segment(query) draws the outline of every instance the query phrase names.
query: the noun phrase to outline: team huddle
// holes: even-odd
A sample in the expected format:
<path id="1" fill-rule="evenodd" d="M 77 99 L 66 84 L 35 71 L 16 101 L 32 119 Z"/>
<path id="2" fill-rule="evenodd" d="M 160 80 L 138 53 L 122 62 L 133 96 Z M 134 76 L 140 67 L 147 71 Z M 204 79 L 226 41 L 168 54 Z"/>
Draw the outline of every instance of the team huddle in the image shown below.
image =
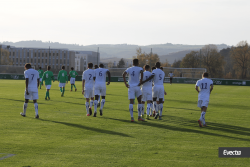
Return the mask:
<path id="1" fill-rule="evenodd" d="M 138 112 L 138 121 L 145 121 L 144 108 L 146 102 L 147 102 L 146 113 L 146 119 L 150 120 L 150 116 L 152 116 L 156 119 L 162 120 L 162 116 L 164 97 L 167 94 L 164 89 L 164 82 L 165 74 L 161 66 L 160 62 L 157 62 L 150 73 L 150 66 L 145 64 L 144 69 L 139 66 L 139 60 L 134 58 L 132 67 L 126 69 L 123 74 L 123 78 L 125 85 L 128 89 L 129 109 L 131 120 L 131 122 L 135 122 L 133 114 L 134 113 L 133 106 L 135 98 L 137 98 L 138 104 L 137 108 Z M 105 69 L 103 63 L 93 69 L 93 64 L 88 62 L 88 69 L 83 72 L 82 77 L 82 93 L 86 99 L 85 105 L 86 109 L 86 116 L 92 116 L 92 107 L 94 103 L 94 112 L 93 116 L 97 117 L 97 108 L 100 104 L 100 116 L 102 116 L 105 102 L 106 90 L 106 86 L 110 84 L 111 75 L 108 69 Z M 24 74 L 26 82 L 25 99 L 21 116 L 25 117 L 29 100 L 33 100 L 35 108 L 35 118 L 39 118 L 37 101 L 38 97 L 38 88 L 40 83 L 40 89 L 45 81 L 46 93 L 45 100 L 50 100 L 49 92 L 52 80 L 55 81 L 53 74 L 50 70 L 50 66 L 47 67 L 47 71 L 43 73 L 41 69 L 37 71 L 31 68 L 31 64 L 27 63 L 25 66 L 25 70 Z M 205 116 L 209 101 L 210 94 L 213 88 L 213 81 L 208 78 L 208 73 L 203 74 L 203 79 L 197 81 L 196 85 L 196 89 L 199 94 L 198 97 L 198 105 L 201 109 L 201 115 L 198 121 L 200 127 L 207 126 L 205 120 Z M 58 75 L 58 79 L 61 95 L 63 98 L 65 90 L 65 86 L 68 81 L 68 76 L 63 65 L 61 70 Z M 77 90 L 75 83 L 75 79 L 78 75 L 72 66 L 69 76 L 70 74 L 71 92 L 73 87 Z M 106 76 L 108 74 L 108 80 L 106 85 Z M 127 84 L 126 75 L 128 75 L 128 82 Z"/>

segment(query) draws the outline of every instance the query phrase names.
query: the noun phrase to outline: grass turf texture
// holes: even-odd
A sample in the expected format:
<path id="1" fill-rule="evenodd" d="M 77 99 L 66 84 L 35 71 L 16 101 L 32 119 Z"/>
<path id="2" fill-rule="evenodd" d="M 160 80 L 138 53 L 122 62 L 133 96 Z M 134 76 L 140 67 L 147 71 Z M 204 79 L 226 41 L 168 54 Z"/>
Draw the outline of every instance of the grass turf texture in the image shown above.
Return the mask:
<path id="1" fill-rule="evenodd" d="M 199 166 L 249 166 L 250 158 L 218 158 L 218 147 L 249 147 L 250 143 L 250 129 L 249 120 L 250 116 L 249 109 L 250 108 L 249 99 L 250 90 L 249 87 L 234 86 L 215 86 L 210 98 L 210 102 L 206 116 L 207 128 L 199 128 L 197 121 L 200 116 L 200 110 L 197 106 L 197 93 L 194 88 L 194 84 L 165 84 L 165 90 L 169 93 L 165 97 L 163 116 L 163 120 L 158 120 L 152 119 L 146 122 L 137 122 L 137 113 L 134 112 L 135 122 L 131 123 L 128 108 L 127 88 L 121 83 L 111 83 L 107 88 L 106 102 L 104 108 L 103 116 L 99 116 L 99 107 L 97 117 L 87 117 L 84 103 L 86 102 L 81 94 L 81 82 L 76 82 L 78 92 L 69 92 L 70 88 L 70 84 L 66 85 L 65 97 L 60 97 L 60 93 L 58 83 L 54 82 L 50 91 L 50 96 L 51 100 L 44 100 L 45 94 L 45 85 L 39 91 L 39 98 L 38 102 L 40 119 L 35 119 L 34 105 L 31 101 L 28 106 L 25 118 L 20 116 L 24 101 L 24 90 L 25 86 L 24 81 L 16 80 L 0 80 L 0 85 L 1 89 L 0 94 L 1 101 L 0 114 L 0 134 L 1 138 L 0 143 L 0 158 L 12 154 L 16 155 L 0 161 L 0 166 Z M 134 111 L 138 107 L 134 104 Z"/>

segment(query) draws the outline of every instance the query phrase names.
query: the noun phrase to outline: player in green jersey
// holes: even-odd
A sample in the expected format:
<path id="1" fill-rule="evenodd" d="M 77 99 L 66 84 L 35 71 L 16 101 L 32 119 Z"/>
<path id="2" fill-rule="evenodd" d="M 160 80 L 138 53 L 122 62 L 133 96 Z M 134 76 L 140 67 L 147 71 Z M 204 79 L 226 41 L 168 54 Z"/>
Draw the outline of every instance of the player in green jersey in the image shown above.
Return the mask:
<path id="1" fill-rule="evenodd" d="M 51 87 L 51 82 L 52 78 L 54 83 L 55 80 L 53 74 L 53 72 L 49 70 L 52 68 L 49 66 L 47 66 L 47 70 L 48 71 L 44 72 L 42 79 L 42 84 L 44 80 L 45 81 L 46 91 L 46 93 L 45 100 L 49 99 L 50 101 L 49 91 Z"/>
<path id="2" fill-rule="evenodd" d="M 78 73 L 75 71 L 74 70 L 73 66 L 72 68 L 71 66 L 71 71 L 69 73 L 70 77 L 71 89 L 70 91 L 72 92 L 72 89 L 74 85 L 75 91 L 77 91 L 77 89 L 75 85 L 75 79 L 77 75 L 78 77 Z"/>
<path id="3" fill-rule="evenodd" d="M 40 68 L 42 67 L 39 67 L 38 73 L 39 71 L 40 84 L 40 88 L 41 90 L 41 86 L 44 85 L 42 83 L 42 79 L 44 71 Z"/>
<path id="4" fill-rule="evenodd" d="M 66 82 L 67 83 L 68 83 L 68 79 L 67 72 L 65 70 L 65 66 L 62 66 L 62 70 L 59 71 L 58 76 L 58 80 L 61 93 L 61 97 L 65 96 L 64 95 Z"/>

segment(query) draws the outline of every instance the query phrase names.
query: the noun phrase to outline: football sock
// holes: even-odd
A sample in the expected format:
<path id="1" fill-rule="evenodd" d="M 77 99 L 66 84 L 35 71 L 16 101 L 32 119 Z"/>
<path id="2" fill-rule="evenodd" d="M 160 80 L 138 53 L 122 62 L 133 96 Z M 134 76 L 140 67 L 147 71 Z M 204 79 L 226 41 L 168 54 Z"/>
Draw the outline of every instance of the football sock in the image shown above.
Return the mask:
<path id="1" fill-rule="evenodd" d="M 105 99 L 102 99 L 101 102 L 101 107 L 99 108 L 103 109 L 105 103 Z"/>
<path id="2" fill-rule="evenodd" d="M 151 114 L 150 113 L 151 103 L 148 103 L 147 106 L 147 115 Z"/>
<path id="3" fill-rule="evenodd" d="M 62 94 L 62 88 L 60 86 L 60 91 Z"/>
<path id="4" fill-rule="evenodd" d="M 158 115 L 162 116 L 163 107 L 163 103 L 160 103 L 159 106 L 160 110 L 160 114 Z"/>
<path id="5" fill-rule="evenodd" d="M 156 107 L 155 110 L 157 114 L 159 110 L 158 111 L 159 107 L 159 104 L 156 103 Z"/>
<path id="6" fill-rule="evenodd" d="M 36 115 L 38 115 L 38 104 L 36 103 L 34 103 L 35 111 Z"/>
<path id="7" fill-rule="evenodd" d="M 74 85 L 73 85 L 76 90 L 76 88 L 75 83 Z"/>
<path id="8" fill-rule="evenodd" d="M 71 85 L 71 90 L 72 92 L 73 85 Z"/>
<path id="9" fill-rule="evenodd" d="M 65 89 L 63 86 L 63 94 L 64 96 Z"/>
<path id="10" fill-rule="evenodd" d="M 24 103 L 23 108 L 23 114 L 26 115 L 26 108 L 27 110 L 28 103 Z"/>
<path id="11" fill-rule="evenodd" d="M 89 102 L 85 102 L 85 105 L 86 109 L 88 115 L 89 113 Z"/>
<path id="12" fill-rule="evenodd" d="M 94 113 L 98 112 L 97 111 L 97 108 L 98 102 L 96 99 L 94 102 Z"/>
<path id="13" fill-rule="evenodd" d="M 89 105 L 90 109 L 93 105 L 94 101 L 92 99 L 90 102 L 90 107 Z"/>
<path id="14" fill-rule="evenodd" d="M 202 114 L 202 123 L 205 124 L 206 124 L 205 121 L 205 116 L 206 112 L 203 111 Z"/>
<path id="15" fill-rule="evenodd" d="M 141 116 L 142 114 L 142 106 L 144 105 L 141 104 L 139 104 L 137 105 L 138 109 L 138 116 Z"/>
<path id="16" fill-rule="evenodd" d="M 153 103 L 153 110 L 156 111 L 157 106 L 157 102 L 155 100 Z"/>
<path id="17" fill-rule="evenodd" d="M 142 104 L 141 105 L 141 115 L 144 115 L 144 106 L 146 105 Z"/>
<path id="18" fill-rule="evenodd" d="M 40 89 L 42 85 L 42 82 L 40 82 Z"/>
<path id="19" fill-rule="evenodd" d="M 129 104 L 129 109 L 131 117 L 133 117 L 133 104 Z"/>

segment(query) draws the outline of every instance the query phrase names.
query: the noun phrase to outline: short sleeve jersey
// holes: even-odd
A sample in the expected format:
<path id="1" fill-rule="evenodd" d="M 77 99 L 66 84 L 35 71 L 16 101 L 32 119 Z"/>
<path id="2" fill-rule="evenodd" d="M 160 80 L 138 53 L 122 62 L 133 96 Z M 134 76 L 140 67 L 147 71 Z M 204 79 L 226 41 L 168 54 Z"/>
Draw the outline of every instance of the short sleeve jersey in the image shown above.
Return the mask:
<path id="1" fill-rule="evenodd" d="M 67 72 L 65 70 L 61 70 L 60 72 L 59 70 L 58 77 L 58 81 L 61 83 L 67 83 L 65 82 L 69 80 L 68 79 Z"/>
<path id="2" fill-rule="evenodd" d="M 25 70 L 24 73 L 25 79 L 28 78 L 29 80 L 28 84 L 28 88 L 34 90 L 38 90 L 37 80 L 39 79 L 39 72 L 37 70 L 31 69 L 27 69 L 29 70 Z"/>
<path id="3" fill-rule="evenodd" d="M 142 85 L 143 90 L 145 88 L 153 90 L 152 89 L 152 80 L 150 80 L 146 82 Z M 148 71 L 145 71 L 143 74 L 143 81 L 144 81 L 149 78 L 152 74 Z"/>
<path id="4" fill-rule="evenodd" d="M 73 78 L 74 78 L 79 74 L 75 71 L 73 70 L 69 72 L 70 76 Z"/>
<path id="5" fill-rule="evenodd" d="M 105 86 L 106 82 L 106 73 L 110 70 L 103 68 L 98 68 L 93 71 L 95 72 L 94 75 L 95 79 L 96 77 L 95 81 L 95 85 L 98 85 Z"/>
<path id="6" fill-rule="evenodd" d="M 137 66 L 134 66 L 129 68 L 124 72 L 127 72 L 129 75 L 129 86 L 138 86 L 140 82 L 139 79 L 140 81 L 140 74 L 143 70 L 142 68 Z"/>
<path id="7" fill-rule="evenodd" d="M 42 78 L 43 76 L 44 71 L 42 70 L 38 70 L 39 74 L 39 78 Z"/>
<path id="8" fill-rule="evenodd" d="M 54 80 L 53 72 L 51 71 L 48 71 L 44 72 L 44 74 L 42 80 L 43 81 L 45 81 L 45 85 L 51 85 L 51 80 L 53 79 Z"/>
<path id="9" fill-rule="evenodd" d="M 173 73 L 169 73 L 168 75 L 169 77 L 173 77 L 175 75 Z"/>
<path id="10" fill-rule="evenodd" d="M 93 89 L 94 83 L 93 76 L 94 78 L 94 70 L 92 69 L 88 69 L 84 71 L 82 76 L 82 80 L 85 80 L 85 88 L 92 89 Z"/>
<path id="11" fill-rule="evenodd" d="M 153 81 L 155 86 L 159 85 L 163 85 L 163 80 L 164 82 L 165 73 L 160 69 L 158 68 L 152 71 L 152 75 L 154 75 Z"/>
<path id="12" fill-rule="evenodd" d="M 198 100 L 209 100 L 210 96 L 210 86 L 213 85 L 213 81 L 212 80 L 207 78 L 202 78 L 204 79 L 201 79 L 196 82 L 196 86 L 198 86 L 200 90 L 198 97 Z"/>

